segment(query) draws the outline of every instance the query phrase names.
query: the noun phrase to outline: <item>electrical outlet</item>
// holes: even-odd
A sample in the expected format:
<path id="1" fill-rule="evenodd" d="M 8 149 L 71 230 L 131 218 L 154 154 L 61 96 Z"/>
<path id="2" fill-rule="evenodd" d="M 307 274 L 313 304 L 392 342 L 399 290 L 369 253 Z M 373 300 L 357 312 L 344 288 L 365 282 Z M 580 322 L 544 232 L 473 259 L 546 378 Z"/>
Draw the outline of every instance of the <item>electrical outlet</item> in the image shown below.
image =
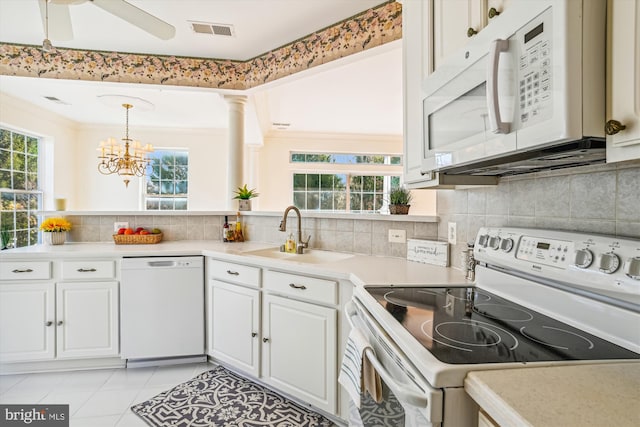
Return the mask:
<path id="1" fill-rule="evenodd" d="M 447 232 L 448 238 L 448 243 L 452 244 L 456 244 L 457 240 L 457 230 L 456 223 L 454 222 L 448 222 L 448 234 Z"/>
<path id="2" fill-rule="evenodd" d="M 390 229 L 388 233 L 388 239 L 390 243 L 406 243 L 406 231 L 404 230 L 396 230 Z"/>
<path id="3" fill-rule="evenodd" d="M 116 232 L 121 228 L 127 228 L 129 227 L 129 223 L 127 222 L 114 222 L 114 232 Z"/>

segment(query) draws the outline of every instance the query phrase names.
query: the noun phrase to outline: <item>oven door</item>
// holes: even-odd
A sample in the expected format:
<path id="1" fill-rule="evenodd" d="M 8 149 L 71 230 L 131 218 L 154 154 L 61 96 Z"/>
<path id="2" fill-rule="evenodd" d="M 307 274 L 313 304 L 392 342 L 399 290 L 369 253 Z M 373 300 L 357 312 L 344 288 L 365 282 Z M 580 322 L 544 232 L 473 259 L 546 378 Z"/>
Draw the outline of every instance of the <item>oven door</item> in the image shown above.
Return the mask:
<path id="1" fill-rule="evenodd" d="M 361 404 L 359 410 L 351 401 L 349 411 L 349 426 L 411 426 L 422 427 L 441 426 L 443 405 L 442 400 L 442 391 L 431 387 L 407 359 L 401 350 L 396 346 L 373 318 L 367 312 L 363 305 L 359 301 L 354 299 L 346 305 L 347 318 L 352 328 L 356 328 L 364 334 L 375 352 L 365 351 L 365 355 L 370 361 L 380 376 L 383 386 L 383 399 L 381 403 L 377 403 L 366 393 L 361 394 Z"/>

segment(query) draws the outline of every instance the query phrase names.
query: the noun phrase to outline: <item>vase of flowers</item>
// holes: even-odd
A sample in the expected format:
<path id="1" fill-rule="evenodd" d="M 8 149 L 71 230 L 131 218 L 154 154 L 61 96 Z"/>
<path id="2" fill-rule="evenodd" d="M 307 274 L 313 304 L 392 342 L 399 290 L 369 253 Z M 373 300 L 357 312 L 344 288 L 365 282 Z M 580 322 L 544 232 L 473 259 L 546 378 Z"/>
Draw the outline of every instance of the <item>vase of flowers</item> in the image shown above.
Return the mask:
<path id="1" fill-rule="evenodd" d="M 235 191 L 236 195 L 234 198 L 239 200 L 239 208 L 238 206 L 239 211 L 251 211 L 251 199 L 259 195 L 254 188 L 250 190 L 247 187 L 247 183 L 242 187 L 240 187 Z"/>
<path id="2" fill-rule="evenodd" d="M 66 239 L 66 233 L 71 230 L 71 223 L 63 218 L 57 218 L 48 218 L 41 223 L 40 228 L 43 232 L 43 239 L 46 244 L 53 245 L 60 245 L 65 243 Z"/>

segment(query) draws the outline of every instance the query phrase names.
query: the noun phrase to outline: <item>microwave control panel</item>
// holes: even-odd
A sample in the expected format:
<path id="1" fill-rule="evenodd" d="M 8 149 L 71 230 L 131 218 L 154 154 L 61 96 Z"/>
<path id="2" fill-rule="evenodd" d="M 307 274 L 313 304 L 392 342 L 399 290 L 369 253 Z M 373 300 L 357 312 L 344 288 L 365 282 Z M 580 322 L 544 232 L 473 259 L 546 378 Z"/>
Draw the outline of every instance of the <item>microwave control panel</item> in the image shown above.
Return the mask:
<path id="1" fill-rule="evenodd" d="M 523 128 L 530 124 L 545 120 L 552 116 L 552 33 L 552 17 L 551 8 L 547 10 L 516 33 L 514 37 L 517 43 L 519 55 L 517 78 L 518 90 L 519 120 Z"/>

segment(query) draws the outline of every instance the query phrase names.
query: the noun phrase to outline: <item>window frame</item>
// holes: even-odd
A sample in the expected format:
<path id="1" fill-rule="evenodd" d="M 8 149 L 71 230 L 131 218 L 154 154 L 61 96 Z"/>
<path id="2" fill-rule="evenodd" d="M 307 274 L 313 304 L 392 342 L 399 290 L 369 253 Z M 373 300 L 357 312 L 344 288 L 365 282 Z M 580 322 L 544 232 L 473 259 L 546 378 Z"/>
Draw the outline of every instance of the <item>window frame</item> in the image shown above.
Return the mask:
<path id="1" fill-rule="evenodd" d="M 14 209 L 11 211 L 2 209 L 0 204 L 0 215 L 5 216 L 7 213 L 12 212 L 12 228 L 8 231 L 12 234 L 10 242 L 16 247 L 22 247 L 31 246 L 42 242 L 42 237 L 39 232 L 39 225 L 41 218 L 40 211 L 42 211 L 46 194 L 44 190 L 45 162 L 44 152 L 46 151 L 45 142 L 45 138 L 27 131 L 19 130 L 10 126 L 0 125 L 0 130 L 6 131 L 10 133 L 11 143 L 11 147 L 9 151 L 11 158 L 11 166 L 8 170 L 13 176 L 14 168 L 14 162 L 13 135 L 17 134 L 25 137 L 25 163 L 24 167 L 26 172 L 29 153 L 28 152 L 28 138 L 34 139 L 37 145 L 36 164 L 36 189 L 21 189 L 2 187 L 0 189 L 0 194 L 13 194 Z M 35 197 L 36 206 L 32 207 L 28 201 L 26 209 L 20 210 L 15 210 L 15 201 L 22 195 L 31 196 Z M 17 228 L 18 215 L 23 212 L 26 216 L 27 228 Z M 18 237 L 18 232 L 26 232 L 26 240 L 25 244 L 20 244 Z M 10 186 L 14 186 L 13 179 Z"/>
<path id="2" fill-rule="evenodd" d="M 152 159 L 158 153 L 172 153 L 175 157 L 175 153 L 185 153 L 187 158 L 185 166 L 186 170 L 186 180 L 177 180 L 175 178 L 171 179 L 174 190 L 174 194 L 153 194 L 147 193 L 148 186 L 148 182 L 151 181 L 153 164 L 147 165 L 147 172 L 141 182 L 140 201 L 142 210 L 152 212 L 177 212 L 188 211 L 189 207 L 190 168 L 189 159 L 189 148 L 184 148 L 166 147 L 158 148 L 156 147 L 153 153 L 149 153 Z M 186 181 L 187 190 L 186 193 L 175 193 L 175 188 L 176 182 L 181 182 Z M 158 199 L 158 209 L 149 209 L 147 205 L 148 199 Z M 172 200 L 173 209 L 162 209 L 162 199 L 168 200 Z M 184 209 L 176 209 L 176 201 L 184 199 Z M 174 160 L 173 168 L 175 173 L 176 165 Z M 161 177 L 159 183 L 159 187 L 163 180 Z"/>

